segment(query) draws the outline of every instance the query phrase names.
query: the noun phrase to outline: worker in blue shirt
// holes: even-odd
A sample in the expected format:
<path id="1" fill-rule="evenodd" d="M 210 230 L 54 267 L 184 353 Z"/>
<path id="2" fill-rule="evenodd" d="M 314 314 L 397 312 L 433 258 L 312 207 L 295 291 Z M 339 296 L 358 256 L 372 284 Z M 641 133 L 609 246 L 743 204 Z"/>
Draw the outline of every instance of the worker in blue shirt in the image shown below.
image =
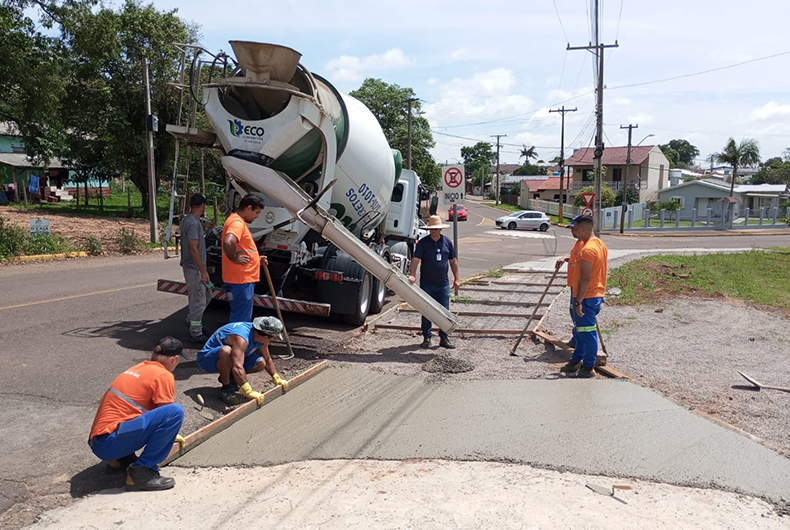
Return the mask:
<path id="1" fill-rule="evenodd" d="M 409 280 L 412 285 L 416 282 L 416 272 L 420 263 L 420 287 L 430 296 L 449 310 L 450 288 L 447 268 L 451 268 L 454 276 L 453 289 L 458 289 L 460 285 L 459 268 L 454 246 L 448 237 L 441 234 L 441 230 L 450 226 L 442 223 L 441 218 L 437 215 L 433 215 L 429 219 L 426 227 L 429 231 L 430 235 L 421 239 L 416 246 L 410 266 Z M 422 332 L 424 339 L 420 347 L 430 348 L 432 335 L 432 323 L 423 316 L 422 321 Z M 439 330 L 440 347 L 451 349 L 455 348 L 444 331 Z"/>

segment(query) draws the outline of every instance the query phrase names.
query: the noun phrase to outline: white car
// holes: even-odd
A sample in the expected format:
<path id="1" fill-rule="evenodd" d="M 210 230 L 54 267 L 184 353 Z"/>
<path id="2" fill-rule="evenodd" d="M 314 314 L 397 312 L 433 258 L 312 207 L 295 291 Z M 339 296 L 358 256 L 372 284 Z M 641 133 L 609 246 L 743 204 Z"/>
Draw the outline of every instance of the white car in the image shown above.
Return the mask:
<path id="1" fill-rule="evenodd" d="M 511 230 L 519 228 L 524 228 L 543 231 L 547 231 L 551 224 L 551 220 L 545 213 L 536 211 L 519 211 L 500 218 L 496 220 L 496 225 L 503 229 L 507 228 Z"/>

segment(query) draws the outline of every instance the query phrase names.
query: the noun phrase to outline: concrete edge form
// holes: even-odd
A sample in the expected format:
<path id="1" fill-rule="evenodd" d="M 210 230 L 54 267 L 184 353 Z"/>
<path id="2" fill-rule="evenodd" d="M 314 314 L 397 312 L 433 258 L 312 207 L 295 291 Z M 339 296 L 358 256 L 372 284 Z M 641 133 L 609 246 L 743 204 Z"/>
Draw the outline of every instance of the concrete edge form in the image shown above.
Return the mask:
<path id="1" fill-rule="evenodd" d="M 165 466 L 213 436 L 223 431 L 241 419 L 258 409 L 255 400 L 251 400 L 212 422 L 185 437 L 185 444 L 182 449 L 175 443 L 171 449 L 170 453 L 163 463 Z M 293 390 L 328 367 L 330 362 L 325 359 L 289 381 L 289 393 Z M 284 394 L 280 385 L 264 393 L 265 398 L 264 405 L 269 403 Z"/>

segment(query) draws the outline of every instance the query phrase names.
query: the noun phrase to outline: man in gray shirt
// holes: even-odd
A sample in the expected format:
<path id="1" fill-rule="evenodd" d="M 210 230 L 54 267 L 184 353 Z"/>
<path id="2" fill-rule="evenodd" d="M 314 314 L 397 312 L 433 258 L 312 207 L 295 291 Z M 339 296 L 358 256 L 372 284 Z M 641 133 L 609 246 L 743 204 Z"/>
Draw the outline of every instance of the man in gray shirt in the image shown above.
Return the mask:
<path id="1" fill-rule="evenodd" d="M 201 194 L 193 194 L 190 200 L 190 212 L 182 219 L 180 227 L 182 242 L 181 264 L 188 292 L 188 314 L 187 319 L 190 329 L 190 335 L 193 342 L 204 343 L 208 339 L 203 333 L 202 316 L 210 298 L 207 286 L 210 282 L 208 272 L 206 268 L 206 247 L 203 227 L 200 218 L 205 214 L 206 206 L 206 198 Z"/>

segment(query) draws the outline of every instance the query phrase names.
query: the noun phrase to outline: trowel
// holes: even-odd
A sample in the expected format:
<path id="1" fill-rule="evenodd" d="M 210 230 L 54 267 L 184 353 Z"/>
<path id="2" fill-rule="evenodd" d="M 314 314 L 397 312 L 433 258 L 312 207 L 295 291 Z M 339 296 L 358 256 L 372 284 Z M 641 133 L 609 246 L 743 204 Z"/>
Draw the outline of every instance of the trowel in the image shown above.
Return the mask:
<path id="1" fill-rule="evenodd" d="M 742 372 L 737 370 L 739 374 L 743 377 L 753 386 L 759 389 L 771 389 L 786 392 L 790 392 L 790 388 L 765 385 L 761 383 L 755 379 Z"/>
<path id="2" fill-rule="evenodd" d="M 200 405 L 198 412 L 201 416 L 213 422 L 213 414 L 207 410 L 203 410 L 205 406 L 204 400 L 200 394 L 197 394 L 197 400 Z"/>
<path id="3" fill-rule="evenodd" d="M 602 495 L 614 497 L 616 490 L 630 490 L 633 488 L 629 485 L 613 485 L 610 489 L 594 484 L 587 483 L 586 487 L 597 493 Z"/>

